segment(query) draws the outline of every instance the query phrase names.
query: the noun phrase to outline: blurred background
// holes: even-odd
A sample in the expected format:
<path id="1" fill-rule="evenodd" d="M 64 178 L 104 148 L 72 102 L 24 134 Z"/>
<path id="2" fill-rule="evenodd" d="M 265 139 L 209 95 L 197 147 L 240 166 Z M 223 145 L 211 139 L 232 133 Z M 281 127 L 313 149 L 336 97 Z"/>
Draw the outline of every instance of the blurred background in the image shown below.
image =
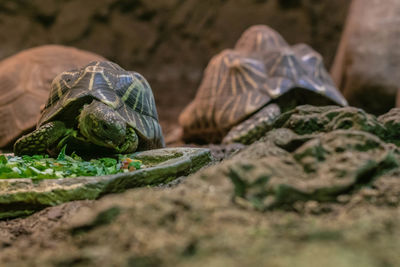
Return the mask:
<path id="1" fill-rule="evenodd" d="M 132 0 L 93 0 L 89 1 L 69 0 L 0 0 L 0 60 L 27 48 L 51 43 L 72 46 L 97 53 L 121 65 L 123 68 L 140 72 L 148 79 L 154 92 L 160 118 L 164 133 L 168 133 L 176 126 L 179 113 L 194 96 L 202 76 L 203 71 L 211 57 L 225 48 L 231 48 L 244 30 L 253 24 L 266 24 L 278 31 L 290 44 L 304 42 L 309 44 L 323 56 L 328 70 L 332 64 L 344 25 L 350 1 L 346 0 L 325 1 L 315 0 Z"/>

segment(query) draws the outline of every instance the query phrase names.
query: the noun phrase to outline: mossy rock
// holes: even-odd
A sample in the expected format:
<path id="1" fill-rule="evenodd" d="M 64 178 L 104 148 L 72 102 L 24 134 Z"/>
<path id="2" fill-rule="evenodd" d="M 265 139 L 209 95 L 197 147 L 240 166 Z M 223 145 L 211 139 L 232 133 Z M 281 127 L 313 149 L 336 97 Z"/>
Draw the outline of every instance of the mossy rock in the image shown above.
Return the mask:
<path id="1" fill-rule="evenodd" d="M 35 181 L 28 178 L 12 179 L 6 179 L 0 180 L 0 219 L 27 215 L 46 207 L 55 205 L 74 200 L 96 199 L 106 194 L 121 192 L 129 188 L 165 184 L 181 176 L 186 176 L 196 171 L 211 161 L 210 150 L 201 148 L 165 148 L 140 152 L 135 155 L 135 158 L 140 160 L 148 167 L 137 171 L 104 176 L 51 179 Z"/>
<path id="2" fill-rule="evenodd" d="M 376 135 L 383 138 L 387 135 L 387 130 L 375 116 L 367 113 L 361 109 L 353 107 L 325 106 L 319 107 L 308 105 L 302 105 L 304 106 L 299 106 L 294 109 L 282 114 L 274 123 L 273 128 L 287 128 L 292 130 L 296 133 L 301 135 L 315 133 L 328 132 L 341 129 L 365 131 Z"/>
<path id="3" fill-rule="evenodd" d="M 250 203 L 255 207 L 262 210 L 279 207 L 292 207 L 297 202 L 315 201 L 322 202 L 336 202 L 340 195 L 353 193 L 363 187 L 367 187 L 384 174 L 390 171 L 399 170 L 400 158 L 399 138 L 400 120 L 400 109 L 394 109 L 378 118 L 360 109 L 352 107 L 324 106 L 320 107 L 305 105 L 295 108 L 279 116 L 273 124 L 273 129 L 257 142 L 249 146 L 221 164 L 206 170 L 200 174 L 206 179 L 210 177 L 223 176 L 232 181 L 234 199 L 242 203 Z"/>
<path id="4" fill-rule="evenodd" d="M 247 200 L 257 208 L 261 210 L 284 206 L 289 207 L 297 201 L 315 200 L 320 202 L 335 201 L 339 195 L 351 193 L 363 186 L 367 186 L 383 174 L 398 167 L 399 163 L 396 149 L 382 141 L 377 137 L 366 132 L 350 130 L 338 130 L 323 134 L 300 136 L 287 129 L 277 129 L 269 133 L 265 139 L 244 150 L 215 168 L 213 175 L 224 175 L 233 182 L 235 199 L 240 198 Z M 262 155 L 257 160 L 248 155 Z"/>

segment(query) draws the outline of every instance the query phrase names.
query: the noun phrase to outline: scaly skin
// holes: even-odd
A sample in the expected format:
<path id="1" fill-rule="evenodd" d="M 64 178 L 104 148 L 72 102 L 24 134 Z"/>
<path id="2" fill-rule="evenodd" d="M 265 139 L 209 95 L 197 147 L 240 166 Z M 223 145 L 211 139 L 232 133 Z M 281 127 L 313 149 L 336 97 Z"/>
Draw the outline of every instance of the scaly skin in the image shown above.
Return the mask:
<path id="1" fill-rule="evenodd" d="M 22 155 L 47 154 L 50 151 L 54 149 L 60 149 L 64 144 L 70 136 L 72 136 L 75 134 L 73 129 L 66 128 L 64 123 L 60 121 L 53 121 L 43 125 L 38 129 L 28 134 L 23 136 L 16 141 L 14 145 L 14 153 L 19 156 Z"/>
<path id="2" fill-rule="evenodd" d="M 280 115 L 281 111 L 278 105 L 273 103 L 266 106 L 247 119 L 241 123 L 232 128 L 224 138 L 222 142 L 226 144 L 229 143 L 238 142 L 236 143 L 250 144 L 258 139 L 264 135 L 271 127 L 276 118 Z"/>
<path id="3" fill-rule="evenodd" d="M 133 152 L 137 149 L 139 140 L 137 135 L 132 127 L 127 127 L 125 122 L 114 110 L 103 103 L 94 100 L 92 103 L 84 106 L 78 119 L 78 126 L 79 132 L 75 130 L 66 128 L 65 124 L 60 121 L 55 121 L 45 124 L 38 129 L 18 139 L 14 146 L 14 154 L 19 155 L 50 154 L 55 154 L 61 149 L 64 144 L 68 143 L 69 138 L 74 138 L 81 141 L 93 144 L 113 150 L 116 153 L 128 153 Z"/>
<path id="4" fill-rule="evenodd" d="M 84 106 L 79 117 L 79 122 L 78 127 L 81 134 L 87 141 L 100 146 L 113 149 L 118 153 L 128 153 L 133 152 L 137 149 L 138 143 L 138 137 L 132 127 L 127 127 L 126 122 L 114 109 L 101 102 L 94 101 L 90 104 L 84 105 Z"/>
<path id="5" fill-rule="evenodd" d="M 136 151 L 136 148 L 137 150 L 139 140 L 137 135 L 132 127 L 128 127 L 127 129 L 128 133 L 125 138 L 125 142 L 120 145 L 120 146 L 115 148 L 115 150 L 119 153 L 128 153 Z"/>

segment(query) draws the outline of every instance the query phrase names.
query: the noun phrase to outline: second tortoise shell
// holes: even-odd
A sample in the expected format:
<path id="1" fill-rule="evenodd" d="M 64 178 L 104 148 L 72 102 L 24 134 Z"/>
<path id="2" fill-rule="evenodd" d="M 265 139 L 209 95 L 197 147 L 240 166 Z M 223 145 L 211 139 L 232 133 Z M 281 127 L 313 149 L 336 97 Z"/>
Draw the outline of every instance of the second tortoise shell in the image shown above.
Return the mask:
<path id="1" fill-rule="evenodd" d="M 234 126 L 238 124 L 267 104 L 277 99 L 296 88 L 300 88 L 319 95 L 330 103 L 341 105 L 347 105 L 346 101 L 336 88 L 324 67 L 321 55 L 305 44 L 289 46 L 277 32 L 264 25 L 256 25 L 245 31 L 237 42 L 234 50 L 227 49 L 212 58 L 205 70 L 203 78 L 194 100 L 186 107 L 179 117 L 179 121 L 183 128 L 183 138 L 188 141 L 220 142 L 224 135 Z"/>

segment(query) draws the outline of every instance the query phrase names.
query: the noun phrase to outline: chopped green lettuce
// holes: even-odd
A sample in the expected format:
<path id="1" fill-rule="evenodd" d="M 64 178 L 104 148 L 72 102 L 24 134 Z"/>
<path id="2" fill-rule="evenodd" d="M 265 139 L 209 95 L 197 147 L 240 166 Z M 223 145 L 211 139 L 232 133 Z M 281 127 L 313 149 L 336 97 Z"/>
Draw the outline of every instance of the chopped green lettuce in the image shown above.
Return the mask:
<path id="1" fill-rule="evenodd" d="M 46 155 L 21 156 L 0 155 L 0 179 L 17 178 L 48 179 L 85 176 L 97 176 L 114 174 L 129 171 L 140 169 L 142 165 L 140 160 L 134 160 L 127 156 L 120 155 L 118 159 L 106 157 L 86 161 L 74 153 L 73 152 L 70 156 L 65 154 L 65 145 L 57 157 L 57 158 L 51 158 Z M 127 158 L 134 167 L 135 168 L 126 168 L 126 160 Z"/>

